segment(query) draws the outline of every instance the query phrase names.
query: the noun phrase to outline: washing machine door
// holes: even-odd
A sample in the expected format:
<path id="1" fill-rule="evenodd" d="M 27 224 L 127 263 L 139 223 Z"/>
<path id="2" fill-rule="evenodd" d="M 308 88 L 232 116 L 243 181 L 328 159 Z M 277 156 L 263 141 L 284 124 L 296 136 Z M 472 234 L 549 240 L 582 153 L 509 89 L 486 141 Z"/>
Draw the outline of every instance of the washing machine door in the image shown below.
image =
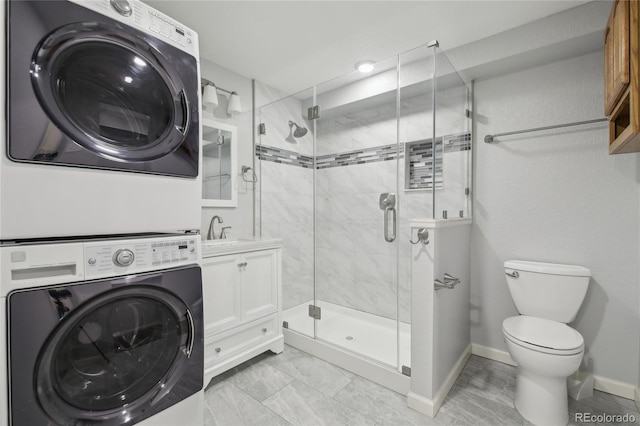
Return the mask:
<path id="1" fill-rule="evenodd" d="M 47 424 L 72 425 L 78 424 L 121 425 L 137 422 L 186 398 L 202 388 L 202 368 L 203 362 L 201 293 L 196 288 L 200 283 L 198 267 L 105 281 L 16 293 L 10 296 L 11 341 L 11 417 L 13 424 Z M 29 315 L 37 317 L 30 328 Z M 188 292 L 177 287 L 193 287 Z M 30 330 L 22 335 L 18 330 Z"/>

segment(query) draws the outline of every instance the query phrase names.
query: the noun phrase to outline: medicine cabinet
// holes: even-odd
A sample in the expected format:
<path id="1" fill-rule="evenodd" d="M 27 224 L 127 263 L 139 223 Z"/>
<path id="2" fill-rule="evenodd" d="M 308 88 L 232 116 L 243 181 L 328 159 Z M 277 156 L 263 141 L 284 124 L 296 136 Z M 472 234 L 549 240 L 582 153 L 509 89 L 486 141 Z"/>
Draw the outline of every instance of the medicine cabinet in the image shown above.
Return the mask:
<path id="1" fill-rule="evenodd" d="M 237 207 L 237 192 L 236 188 L 237 168 L 237 127 L 224 123 L 217 122 L 203 117 L 202 124 L 202 149 L 203 157 L 202 168 L 203 172 L 202 181 L 202 205 L 206 207 Z"/>

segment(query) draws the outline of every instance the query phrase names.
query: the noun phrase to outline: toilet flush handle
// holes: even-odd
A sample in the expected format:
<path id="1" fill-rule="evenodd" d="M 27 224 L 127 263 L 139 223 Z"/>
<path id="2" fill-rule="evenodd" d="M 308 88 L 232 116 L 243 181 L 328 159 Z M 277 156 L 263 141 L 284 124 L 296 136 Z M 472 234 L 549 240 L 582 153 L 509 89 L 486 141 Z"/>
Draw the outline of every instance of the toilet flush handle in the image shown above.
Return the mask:
<path id="1" fill-rule="evenodd" d="M 505 274 L 514 278 L 518 278 L 519 276 L 519 275 L 518 271 L 514 271 L 510 273 L 509 272 L 505 272 Z"/>

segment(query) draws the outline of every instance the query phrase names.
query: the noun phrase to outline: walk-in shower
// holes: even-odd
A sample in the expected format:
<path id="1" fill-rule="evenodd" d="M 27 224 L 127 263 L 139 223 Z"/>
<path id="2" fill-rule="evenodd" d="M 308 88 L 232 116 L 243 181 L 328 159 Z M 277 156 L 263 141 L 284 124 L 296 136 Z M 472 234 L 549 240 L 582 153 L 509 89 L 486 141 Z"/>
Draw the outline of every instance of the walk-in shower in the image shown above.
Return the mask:
<path id="1" fill-rule="evenodd" d="M 261 185 L 257 205 L 258 229 L 262 237 L 277 237 L 284 239 L 283 262 L 283 318 L 289 343 L 305 345 L 305 350 L 316 344 L 401 376 L 411 374 L 411 238 L 409 220 L 419 218 L 431 219 L 469 217 L 471 147 L 468 88 L 440 49 L 434 45 L 419 48 L 378 63 L 370 75 L 354 72 L 259 108 L 256 119 L 267 130 L 261 134 L 256 150 Z M 293 124 L 296 142 L 289 141 Z"/>

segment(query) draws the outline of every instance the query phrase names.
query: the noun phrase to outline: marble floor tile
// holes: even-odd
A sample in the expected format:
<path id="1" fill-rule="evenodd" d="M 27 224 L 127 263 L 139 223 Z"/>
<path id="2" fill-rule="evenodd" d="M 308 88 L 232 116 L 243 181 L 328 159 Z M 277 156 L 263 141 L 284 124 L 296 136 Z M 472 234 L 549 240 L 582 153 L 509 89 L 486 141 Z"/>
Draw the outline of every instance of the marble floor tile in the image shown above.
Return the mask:
<path id="1" fill-rule="evenodd" d="M 290 425 L 287 421 L 253 398 L 238 388 L 227 380 L 214 384 L 207 389 L 205 393 L 205 426 L 275 426 Z"/>
<path id="2" fill-rule="evenodd" d="M 263 402 L 264 405 L 294 425 L 303 425 L 307 426 L 322 425 L 332 426 L 339 425 L 377 425 L 376 419 L 370 416 L 366 416 L 306 384 L 296 380 Z"/>
<path id="3" fill-rule="evenodd" d="M 435 420 L 408 407 L 406 396 L 402 395 L 380 385 L 358 376 L 348 385 L 334 396 L 334 399 L 362 413 L 368 413 L 376 419 L 377 424 L 388 425 L 433 425 L 437 424 Z"/>
<path id="4" fill-rule="evenodd" d="M 513 407 L 517 368 L 472 355 L 434 419 L 407 408 L 406 397 L 287 345 L 284 352 L 278 355 L 265 353 L 213 379 L 206 391 L 205 426 L 291 425 L 300 426 L 325 425 L 427 426 L 438 425 L 485 425 L 532 426 Z M 608 414 L 631 414 L 635 416 L 635 425 L 640 425 L 640 416 L 633 401 L 594 390 L 594 396 L 580 401 L 569 400 L 570 426 L 584 426 L 586 423 L 576 422 L 575 413 Z"/>
<path id="5" fill-rule="evenodd" d="M 355 375 L 345 370 L 290 346 L 286 346 L 285 351 L 281 354 L 264 359 L 266 363 L 299 381 L 309 385 L 327 395 L 332 396 L 349 384 Z"/>

